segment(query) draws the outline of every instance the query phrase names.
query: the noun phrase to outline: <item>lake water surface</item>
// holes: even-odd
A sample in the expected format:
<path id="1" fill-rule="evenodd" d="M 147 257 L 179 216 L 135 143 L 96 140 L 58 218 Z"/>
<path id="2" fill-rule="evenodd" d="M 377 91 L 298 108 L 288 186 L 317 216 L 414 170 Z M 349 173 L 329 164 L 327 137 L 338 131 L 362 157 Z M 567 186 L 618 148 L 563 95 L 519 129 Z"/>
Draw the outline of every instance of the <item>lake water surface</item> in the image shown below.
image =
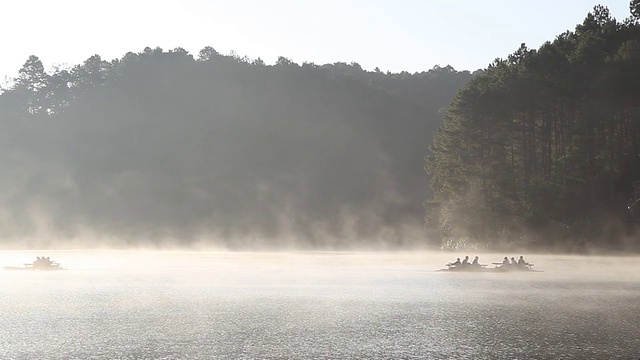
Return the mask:
<path id="1" fill-rule="evenodd" d="M 461 254 L 414 252 L 362 253 L 310 252 L 271 253 L 245 252 L 114 251 L 64 251 L 34 252 L 0 251 L 0 266 L 20 265 L 44 254 L 60 262 L 69 270 L 52 272 L 0 271 L 0 359 L 640 359 L 640 257 L 594 257 L 535 255 L 526 257 L 543 273 L 451 273 L 434 271 Z M 482 264 L 521 254 L 480 254 Z"/>

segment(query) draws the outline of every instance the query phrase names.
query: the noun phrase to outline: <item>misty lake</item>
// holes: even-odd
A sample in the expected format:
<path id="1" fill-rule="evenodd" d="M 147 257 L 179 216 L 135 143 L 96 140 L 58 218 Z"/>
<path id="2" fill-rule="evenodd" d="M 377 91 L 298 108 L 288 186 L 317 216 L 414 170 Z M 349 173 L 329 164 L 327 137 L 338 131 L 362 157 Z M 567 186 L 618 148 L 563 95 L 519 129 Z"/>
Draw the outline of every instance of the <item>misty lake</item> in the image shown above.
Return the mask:
<path id="1" fill-rule="evenodd" d="M 48 272 L 0 271 L 0 358 L 5 359 L 560 359 L 639 359 L 640 351 L 640 257 L 621 258 L 544 255 L 525 256 L 543 273 L 451 273 L 434 271 L 461 254 L 416 252 L 364 253 L 306 252 L 273 253 L 241 252 L 117 251 L 42 251 L 34 252 L 0 251 L 0 266 L 19 265 L 43 254 L 61 262 L 68 270 Z M 520 254 L 480 254 L 481 264 Z"/>

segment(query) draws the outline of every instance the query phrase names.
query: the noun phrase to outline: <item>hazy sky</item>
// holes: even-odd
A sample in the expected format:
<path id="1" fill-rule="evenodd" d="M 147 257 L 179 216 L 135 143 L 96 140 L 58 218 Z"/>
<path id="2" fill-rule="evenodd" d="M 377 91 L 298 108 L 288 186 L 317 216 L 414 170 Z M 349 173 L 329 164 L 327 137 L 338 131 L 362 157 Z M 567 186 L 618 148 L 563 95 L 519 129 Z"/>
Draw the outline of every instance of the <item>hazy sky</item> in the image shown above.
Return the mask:
<path id="1" fill-rule="evenodd" d="M 128 51 L 139 52 L 146 46 L 167 49 L 182 47 L 196 56 L 201 48 L 208 45 L 225 54 L 232 50 L 252 58 L 261 57 L 268 63 L 273 63 L 279 54 L 300 63 L 306 61 L 322 64 L 340 61 L 360 63 L 365 69 L 379 68 L 395 72 L 406 70 L 411 72 L 427 70 L 438 64 L 443 66 L 449 64 L 459 70 L 483 68 L 496 57 L 504 57 L 515 50 L 522 41 L 535 48 L 582 21 L 598 0 L 541 0 L 531 1 L 509 0 L 338 0 L 309 1 L 299 0 L 208 0 L 113 0 L 106 2 L 79 0 L 3 0 L 0 6 L 3 35 L 0 77 L 14 76 L 30 54 L 39 56 L 47 68 L 62 64 L 74 65 L 94 54 L 99 54 L 105 59 L 121 58 Z M 627 18 L 629 0 L 602 0 L 618 20 Z"/>

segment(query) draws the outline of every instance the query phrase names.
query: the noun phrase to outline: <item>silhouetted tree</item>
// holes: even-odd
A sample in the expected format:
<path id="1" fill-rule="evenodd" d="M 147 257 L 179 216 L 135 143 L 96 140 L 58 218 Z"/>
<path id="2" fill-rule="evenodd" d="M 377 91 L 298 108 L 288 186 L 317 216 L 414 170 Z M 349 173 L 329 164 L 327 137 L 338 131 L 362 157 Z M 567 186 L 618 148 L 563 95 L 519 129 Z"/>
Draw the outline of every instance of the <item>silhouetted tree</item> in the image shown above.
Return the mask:
<path id="1" fill-rule="evenodd" d="M 630 7 L 631 15 L 636 19 L 640 19 L 640 0 L 631 0 L 630 3 Z"/>

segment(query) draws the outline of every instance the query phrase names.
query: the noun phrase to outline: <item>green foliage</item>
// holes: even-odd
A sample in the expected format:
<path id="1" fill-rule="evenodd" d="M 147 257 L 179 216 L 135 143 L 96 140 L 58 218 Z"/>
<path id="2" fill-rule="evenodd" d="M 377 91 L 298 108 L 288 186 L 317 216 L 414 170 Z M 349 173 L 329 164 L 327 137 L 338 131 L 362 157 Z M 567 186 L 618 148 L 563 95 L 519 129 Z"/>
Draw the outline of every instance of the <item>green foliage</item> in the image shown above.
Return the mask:
<path id="1" fill-rule="evenodd" d="M 602 224 L 613 219 L 623 224 L 629 218 L 625 204 L 629 194 L 629 184 L 640 176 L 640 101 L 640 48 L 639 44 L 640 26 L 634 23 L 617 23 L 606 7 L 597 6 L 573 32 L 564 33 L 536 50 L 528 49 L 524 44 L 505 60 L 498 59 L 460 91 L 451 104 L 441 128 L 436 131 L 431 157 L 426 161 L 435 198 L 427 212 L 430 226 L 440 227 L 442 231 L 481 244 L 493 243 L 498 239 L 506 243 L 518 242 L 525 235 L 543 245 L 565 244 L 572 241 L 565 230 L 550 235 L 547 230 L 555 224 Z M 612 239 L 583 226 L 573 229 L 571 237 L 602 244 Z M 453 240 L 443 235 L 443 243 L 448 244 Z"/>

